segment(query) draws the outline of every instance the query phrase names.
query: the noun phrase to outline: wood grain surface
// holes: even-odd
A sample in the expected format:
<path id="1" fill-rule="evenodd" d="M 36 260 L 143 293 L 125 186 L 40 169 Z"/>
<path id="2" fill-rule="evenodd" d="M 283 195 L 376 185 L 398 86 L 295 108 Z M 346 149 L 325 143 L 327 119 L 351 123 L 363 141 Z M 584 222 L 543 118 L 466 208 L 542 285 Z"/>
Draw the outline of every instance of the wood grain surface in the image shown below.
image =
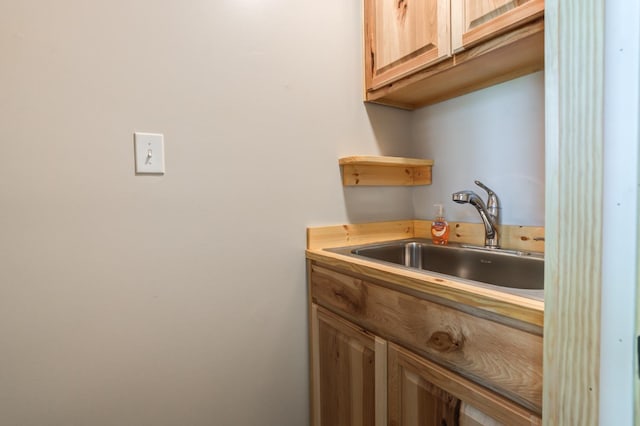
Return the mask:
<path id="1" fill-rule="evenodd" d="M 343 184 L 345 186 L 382 186 L 395 185 L 404 186 L 427 185 L 431 184 L 433 160 L 398 157 L 378 156 L 352 156 L 338 159 L 341 171 Z"/>
<path id="2" fill-rule="evenodd" d="M 459 305 L 482 311 L 488 318 L 496 316 L 503 320 L 508 319 L 527 327 L 532 330 L 541 330 L 544 320 L 544 302 L 539 300 L 469 284 L 462 283 L 453 279 L 448 279 L 422 272 L 415 271 L 363 260 L 321 250 L 308 250 L 306 254 L 308 259 L 350 274 L 355 274 L 372 280 L 390 283 L 423 298 L 438 298 L 448 302 L 453 305 Z"/>
<path id="3" fill-rule="evenodd" d="M 479 2 L 476 0 L 464 0 L 465 7 L 464 8 L 462 42 L 461 46 L 454 45 L 454 50 L 458 47 L 462 46 L 467 47 L 514 28 L 534 19 L 541 17 L 544 13 L 544 0 L 527 0 L 495 2 Z"/>
<path id="4" fill-rule="evenodd" d="M 356 245 L 407 238 L 431 238 L 430 229 L 432 221 L 424 220 L 407 220 L 405 221 L 379 222 L 359 224 L 351 224 L 317 227 L 311 227 L 307 229 L 307 249 L 316 249 Z M 544 252 L 544 246 L 545 238 L 544 227 L 508 225 L 499 225 L 502 248 L 536 252 Z M 449 222 L 450 228 L 450 241 L 475 245 L 484 245 L 484 226 L 479 223 Z"/>
<path id="5" fill-rule="evenodd" d="M 547 240 L 545 256 L 544 416 L 545 425 L 595 425 L 599 424 L 600 312 L 601 278 L 603 159 L 604 0 L 547 0 L 545 14 L 548 28 L 546 42 L 545 102 L 546 128 L 546 208 L 545 217 L 547 233 L 554 237 Z"/>
<path id="6" fill-rule="evenodd" d="M 411 238 L 414 236 L 414 220 L 406 220 L 404 221 L 398 221 L 367 223 L 363 224 L 349 224 L 307 228 L 307 249 L 319 249 L 331 247 L 338 247 L 371 243 L 383 241 Z"/>
<path id="7" fill-rule="evenodd" d="M 447 2 L 436 0 L 399 0 L 395 1 L 379 0 L 364 0 L 365 22 L 365 83 L 367 89 L 374 89 L 393 82 L 413 72 L 450 56 L 450 9 Z"/>
<path id="8" fill-rule="evenodd" d="M 389 344 L 389 417 L 391 425 L 426 425 L 441 426 L 450 414 L 445 410 L 452 403 L 456 403 L 455 414 L 455 421 L 445 424 L 465 426 L 512 426 L 541 425 L 540 417 L 500 396 L 426 359 L 420 357 L 395 344 Z M 439 408 L 434 393 L 446 396 Z M 433 392 L 434 388 L 439 391 Z"/>
<path id="9" fill-rule="evenodd" d="M 414 109 L 448 99 L 524 75 L 544 69 L 544 19 L 539 19 L 457 53 L 453 56 L 387 85 L 366 92 L 364 100 L 406 109 Z"/>
<path id="10" fill-rule="evenodd" d="M 313 265 L 311 275 L 311 294 L 314 302 L 340 314 L 351 321 L 386 339 L 401 343 L 405 346 L 432 359 L 458 373 L 478 380 L 485 386 L 510 398 L 537 413 L 541 413 L 542 399 L 542 336 L 517 329 L 432 302 L 420 299 L 408 294 L 390 289 L 319 266 Z"/>
<path id="11" fill-rule="evenodd" d="M 312 306 L 312 315 L 313 329 L 316 334 L 312 335 L 313 347 L 314 376 L 318 384 L 314 397 L 314 426 L 376 426 L 375 415 L 375 404 L 376 344 L 375 337 L 359 329 L 352 324 L 316 306 Z"/>

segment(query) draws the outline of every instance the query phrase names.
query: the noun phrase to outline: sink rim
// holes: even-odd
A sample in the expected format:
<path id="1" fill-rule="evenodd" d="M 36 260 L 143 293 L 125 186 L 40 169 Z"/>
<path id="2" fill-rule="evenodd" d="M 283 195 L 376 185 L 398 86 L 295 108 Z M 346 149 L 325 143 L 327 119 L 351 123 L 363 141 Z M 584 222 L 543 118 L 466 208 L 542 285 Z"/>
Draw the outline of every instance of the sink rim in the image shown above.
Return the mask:
<path id="1" fill-rule="evenodd" d="M 380 248 L 398 246 L 402 247 L 412 243 L 425 244 L 436 249 L 481 252 L 495 256 L 517 257 L 537 261 L 544 262 L 544 253 L 539 252 L 497 249 L 486 249 L 482 247 L 452 242 L 445 245 L 435 245 L 430 239 L 422 238 L 408 238 L 403 239 L 378 242 L 348 246 L 325 248 L 323 250 L 353 258 L 386 266 L 459 283 L 524 297 L 537 300 L 544 301 L 544 289 L 528 289 L 516 288 L 483 282 L 429 270 L 404 265 L 389 261 L 372 258 L 355 252 L 365 248 Z"/>
<path id="2" fill-rule="evenodd" d="M 381 248 L 393 246 L 405 246 L 409 244 L 422 244 L 433 247 L 437 249 L 480 252 L 495 255 L 501 256 L 520 257 L 544 261 L 544 252 L 539 252 L 499 248 L 489 248 L 475 245 L 451 242 L 445 245 L 438 245 L 433 243 L 430 239 L 420 238 L 411 238 L 407 239 L 397 240 L 365 244 L 353 246 L 348 246 L 325 249 L 330 251 L 339 250 L 349 250 L 353 252 L 357 250 Z M 359 253 L 352 253 L 357 255 Z M 367 257 L 362 255 L 359 256 Z"/>

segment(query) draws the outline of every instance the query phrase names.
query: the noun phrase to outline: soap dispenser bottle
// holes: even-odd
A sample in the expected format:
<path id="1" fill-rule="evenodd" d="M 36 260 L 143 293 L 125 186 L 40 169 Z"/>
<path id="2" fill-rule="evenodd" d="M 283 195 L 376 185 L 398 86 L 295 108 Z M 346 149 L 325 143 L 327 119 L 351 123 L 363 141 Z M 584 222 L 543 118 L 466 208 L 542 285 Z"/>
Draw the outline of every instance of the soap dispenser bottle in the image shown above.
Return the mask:
<path id="1" fill-rule="evenodd" d="M 435 204 L 436 210 L 436 217 L 431 226 L 431 230 L 432 240 L 434 244 L 441 245 L 445 245 L 448 243 L 450 228 L 449 230 L 449 225 L 446 221 L 444 215 L 444 209 L 442 204 Z"/>

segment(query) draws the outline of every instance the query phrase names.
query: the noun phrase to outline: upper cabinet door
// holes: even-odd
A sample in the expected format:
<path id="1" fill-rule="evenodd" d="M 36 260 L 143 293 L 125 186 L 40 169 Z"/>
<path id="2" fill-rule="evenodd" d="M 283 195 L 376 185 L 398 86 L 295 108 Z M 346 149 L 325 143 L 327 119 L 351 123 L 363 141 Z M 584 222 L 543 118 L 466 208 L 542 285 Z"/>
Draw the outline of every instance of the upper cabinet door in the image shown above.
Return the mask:
<path id="1" fill-rule="evenodd" d="M 542 16 L 544 12 L 544 0 L 451 0 L 452 24 L 452 45 L 454 53 L 474 44 L 485 40 L 527 22 Z"/>
<path id="2" fill-rule="evenodd" d="M 365 0 L 365 64 L 366 68 L 365 83 L 368 90 L 376 89 L 418 70 L 424 68 L 450 56 L 450 0 Z"/>

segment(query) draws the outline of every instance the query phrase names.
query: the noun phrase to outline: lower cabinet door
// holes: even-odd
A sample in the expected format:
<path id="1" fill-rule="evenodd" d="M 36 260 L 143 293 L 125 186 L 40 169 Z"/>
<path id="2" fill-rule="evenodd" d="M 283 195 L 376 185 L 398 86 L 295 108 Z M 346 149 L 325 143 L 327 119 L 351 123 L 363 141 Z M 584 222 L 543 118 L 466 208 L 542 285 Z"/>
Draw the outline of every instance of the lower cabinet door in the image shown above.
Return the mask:
<path id="1" fill-rule="evenodd" d="M 388 353 L 389 423 L 394 426 L 454 426 L 459 425 L 459 415 L 462 401 L 431 380 L 429 372 L 429 365 L 414 357 L 406 351 L 394 345 L 390 345 Z"/>
<path id="2" fill-rule="evenodd" d="M 370 333 L 316 305 L 312 305 L 311 321 L 312 363 L 312 417 L 314 426 L 380 426 L 386 424 L 386 342 Z"/>
<path id="3" fill-rule="evenodd" d="M 478 409 L 471 405 L 466 403 L 462 402 L 460 408 L 460 425 L 465 426 L 508 426 L 501 422 L 484 413 Z"/>
<path id="4" fill-rule="evenodd" d="M 442 367 L 396 345 L 390 343 L 388 349 L 388 408 L 389 426 L 457 426 L 540 425 L 542 420 L 534 414 L 514 403 Z"/>

